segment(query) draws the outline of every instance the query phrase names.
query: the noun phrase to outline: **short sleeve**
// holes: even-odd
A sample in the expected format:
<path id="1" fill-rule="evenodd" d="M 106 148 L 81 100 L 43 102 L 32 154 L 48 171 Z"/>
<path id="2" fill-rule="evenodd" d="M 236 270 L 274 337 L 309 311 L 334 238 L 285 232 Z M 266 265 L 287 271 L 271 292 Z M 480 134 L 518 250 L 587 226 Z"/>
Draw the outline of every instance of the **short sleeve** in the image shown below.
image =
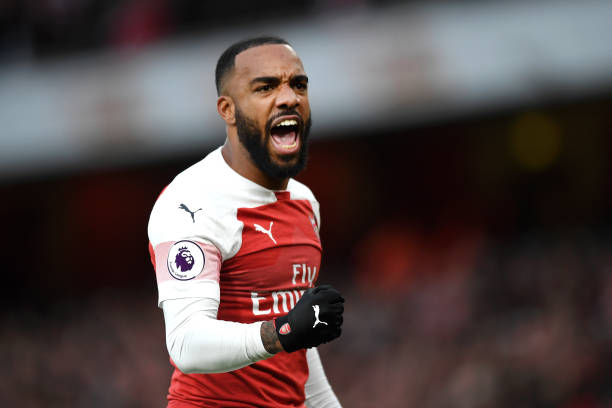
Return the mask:
<path id="1" fill-rule="evenodd" d="M 225 214 L 216 206 L 209 204 L 215 201 L 202 194 L 194 194 L 191 188 L 193 184 L 186 180 L 175 179 L 163 192 L 154 205 L 149 221 L 148 231 L 152 261 L 154 265 L 159 294 L 158 305 L 166 300 L 195 297 L 203 297 L 219 301 L 219 277 L 223 259 L 239 245 L 234 237 L 239 236 L 237 222 L 232 220 L 231 214 Z"/>
<path id="2" fill-rule="evenodd" d="M 210 243 L 200 241 L 196 238 L 163 242 L 151 247 L 152 254 L 159 294 L 158 306 L 165 300 L 187 298 L 207 298 L 219 301 L 219 277 L 221 266 L 221 255 L 218 249 Z"/>

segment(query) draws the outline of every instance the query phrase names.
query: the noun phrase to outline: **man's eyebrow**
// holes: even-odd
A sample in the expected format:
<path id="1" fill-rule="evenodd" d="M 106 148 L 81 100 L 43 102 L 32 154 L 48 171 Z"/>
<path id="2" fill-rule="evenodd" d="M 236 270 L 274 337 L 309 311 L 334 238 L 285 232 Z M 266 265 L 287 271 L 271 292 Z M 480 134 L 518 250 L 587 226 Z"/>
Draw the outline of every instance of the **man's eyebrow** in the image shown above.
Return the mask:
<path id="1" fill-rule="evenodd" d="M 307 76 L 305 75 L 297 75 L 291 79 L 292 84 L 293 83 L 297 83 L 302 82 L 308 83 L 309 80 Z"/>
<path id="2" fill-rule="evenodd" d="M 265 77 L 257 77 L 251 80 L 250 83 L 252 85 L 257 83 L 261 83 L 272 84 L 278 83 L 281 81 L 278 78 L 274 77 L 267 77 L 263 76 Z"/>
<path id="3" fill-rule="evenodd" d="M 268 76 L 264 76 L 262 77 L 257 77 L 253 79 L 250 81 L 250 85 L 253 85 L 257 83 L 274 84 L 278 84 L 280 81 L 280 79 L 276 77 Z M 297 75 L 291 79 L 290 83 L 304 83 L 302 82 L 308 83 L 308 80 L 309 81 L 307 76 L 302 74 L 303 75 Z"/>

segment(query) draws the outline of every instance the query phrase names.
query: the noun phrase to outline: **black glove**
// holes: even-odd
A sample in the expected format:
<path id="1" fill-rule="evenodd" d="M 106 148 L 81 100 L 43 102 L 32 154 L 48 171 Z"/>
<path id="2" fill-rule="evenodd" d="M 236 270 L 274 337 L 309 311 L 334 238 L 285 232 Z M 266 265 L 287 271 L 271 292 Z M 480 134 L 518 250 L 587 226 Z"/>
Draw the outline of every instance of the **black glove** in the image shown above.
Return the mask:
<path id="1" fill-rule="evenodd" d="M 283 349 L 287 352 L 292 352 L 304 348 L 314 347 L 332 340 L 340 336 L 343 319 L 344 301 L 339 292 L 329 285 L 324 285 L 306 290 L 295 306 L 287 315 L 276 318 L 274 322 L 277 334 Z"/>

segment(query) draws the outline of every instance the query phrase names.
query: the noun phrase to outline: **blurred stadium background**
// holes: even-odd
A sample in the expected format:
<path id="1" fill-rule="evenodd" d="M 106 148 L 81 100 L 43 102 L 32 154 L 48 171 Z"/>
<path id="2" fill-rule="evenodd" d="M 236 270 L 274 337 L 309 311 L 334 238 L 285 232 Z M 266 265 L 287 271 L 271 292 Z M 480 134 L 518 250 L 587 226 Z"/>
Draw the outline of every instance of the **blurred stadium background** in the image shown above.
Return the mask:
<path id="1" fill-rule="evenodd" d="M 0 318 L 0 405 L 26 407 L 162 407 L 170 373 L 153 271 L 148 259 L 146 225 L 153 201 L 172 177 L 224 141 L 223 127 L 214 110 L 213 66 L 220 52 L 235 40 L 262 33 L 286 37 L 301 55 L 309 75 L 314 123 L 310 163 L 301 179 L 312 188 L 322 205 L 323 280 L 340 288 L 347 300 L 344 335 L 339 340 L 320 348 L 329 379 L 345 407 L 535 407 L 596 408 L 612 406 L 612 194 L 610 159 L 612 152 L 612 2 L 605 0 L 471 1 L 451 2 L 336 0 L 202 2 L 193 0 L 6 0 L 0 3 L 0 206 L 3 283 Z"/>

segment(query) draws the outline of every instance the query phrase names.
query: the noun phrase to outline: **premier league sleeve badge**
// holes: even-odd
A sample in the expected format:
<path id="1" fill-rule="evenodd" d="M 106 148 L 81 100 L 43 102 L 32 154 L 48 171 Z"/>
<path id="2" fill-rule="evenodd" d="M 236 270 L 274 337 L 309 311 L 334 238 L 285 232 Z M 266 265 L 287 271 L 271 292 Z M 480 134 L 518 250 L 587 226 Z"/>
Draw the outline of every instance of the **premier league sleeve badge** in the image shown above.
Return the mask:
<path id="1" fill-rule="evenodd" d="M 191 241 L 183 240 L 175 243 L 169 250 L 167 261 L 168 270 L 171 276 L 178 280 L 190 280 L 198 276 L 203 271 L 205 263 L 205 256 L 201 248 L 195 243 Z"/>

